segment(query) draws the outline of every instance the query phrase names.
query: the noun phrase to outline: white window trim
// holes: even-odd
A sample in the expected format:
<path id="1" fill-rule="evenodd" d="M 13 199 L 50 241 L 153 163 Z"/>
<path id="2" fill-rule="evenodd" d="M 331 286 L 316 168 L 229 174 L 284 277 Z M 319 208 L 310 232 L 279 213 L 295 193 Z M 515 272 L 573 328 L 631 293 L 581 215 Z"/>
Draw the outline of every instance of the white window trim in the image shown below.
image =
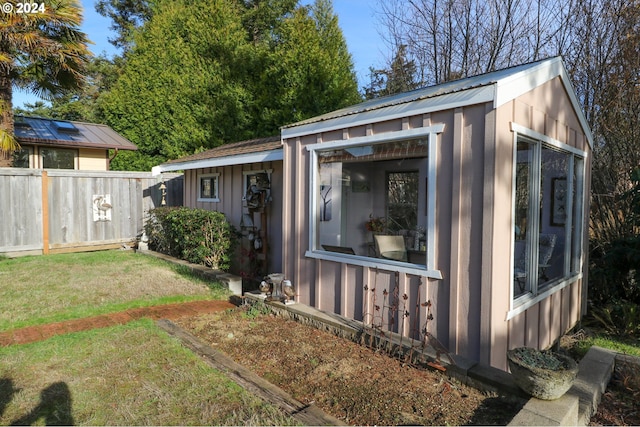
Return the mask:
<path id="1" fill-rule="evenodd" d="M 312 144 L 306 147 L 310 154 L 309 207 L 309 247 L 305 254 L 306 257 L 381 269 L 402 272 L 437 279 L 442 279 L 442 272 L 435 267 L 436 233 L 436 196 L 437 136 L 444 131 L 444 123 L 424 127 L 341 140 Z M 428 147 L 427 172 L 427 228 L 426 232 L 427 250 L 426 266 L 369 257 L 345 254 L 338 254 L 313 248 L 316 240 L 316 217 L 318 210 L 318 196 L 316 188 L 319 179 L 318 160 L 317 152 L 329 149 L 340 149 L 364 145 L 380 144 L 410 139 L 414 139 L 427 136 Z"/>
<path id="2" fill-rule="evenodd" d="M 214 203 L 220 202 L 219 193 L 220 173 L 210 173 L 208 174 L 204 174 L 198 175 L 197 181 L 198 185 L 198 196 L 197 201 L 200 202 L 216 202 Z M 202 180 L 207 178 L 215 178 L 213 182 L 214 182 L 213 191 L 214 189 L 214 197 L 208 198 L 202 197 L 201 190 L 202 192 Z"/>
<path id="3" fill-rule="evenodd" d="M 528 292 L 514 299 L 514 267 L 515 245 L 511 244 L 510 267 L 510 305 L 506 320 L 513 318 L 557 292 L 583 278 L 582 270 L 584 254 L 581 249 L 579 259 L 574 259 L 571 249 L 572 245 L 567 243 L 573 238 L 576 246 L 582 248 L 583 242 L 583 231 L 584 219 L 582 215 L 578 223 L 581 228 L 575 227 L 576 233 L 565 236 L 565 256 L 564 277 L 537 289 L 535 295 Z M 519 138 L 523 137 L 539 144 L 545 144 L 571 154 L 567 179 L 567 188 L 572 188 L 575 163 L 574 155 L 582 158 L 582 168 L 577 170 L 578 187 L 581 191 L 581 199 L 578 205 L 584 211 L 585 196 L 584 181 L 586 161 L 588 153 L 550 137 L 518 124 L 511 122 L 511 130 L 513 134 L 512 188 L 515 188 L 517 153 L 516 148 Z M 538 166 L 533 172 L 533 179 L 540 181 L 539 170 L 539 155 L 534 155 L 534 164 Z M 515 191 L 511 193 L 511 216 L 515 219 Z M 539 229 L 538 215 L 533 215 L 532 219 L 534 223 L 532 227 Z M 576 263 L 581 267 L 573 276 L 570 267 Z M 512 220 L 510 236 L 515 236 L 515 224 Z M 537 233 L 533 234 L 533 245 L 537 247 Z M 530 256 L 537 262 L 537 251 L 533 251 Z M 573 215 L 571 218 L 567 218 L 569 230 L 573 219 Z M 569 210 L 572 208 L 573 198 L 570 198 Z"/>
<path id="4" fill-rule="evenodd" d="M 252 175 L 261 174 L 259 173 L 264 173 L 268 174 L 269 182 L 271 182 L 271 178 L 273 171 L 273 169 L 262 169 L 260 170 L 246 170 L 242 171 L 243 176 L 243 180 L 242 191 L 243 191 L 242 198 L 242 202 L 246 201 L 246 195 L 248 183 L 248 177 Z"/>

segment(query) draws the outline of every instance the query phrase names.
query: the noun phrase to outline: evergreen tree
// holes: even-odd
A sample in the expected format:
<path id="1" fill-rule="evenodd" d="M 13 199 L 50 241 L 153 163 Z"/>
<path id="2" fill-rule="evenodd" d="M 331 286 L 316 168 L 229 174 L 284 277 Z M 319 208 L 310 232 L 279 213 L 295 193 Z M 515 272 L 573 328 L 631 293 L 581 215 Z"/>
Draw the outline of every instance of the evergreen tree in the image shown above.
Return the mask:
<path id="1" fill-rule="evenodd" d="M 407 59 L 407 45 L 400 45 L 395 55 L 388 68 L 384 69 L 374 69 L 370 66 L 370 82 L 369 86 L 363 88 L 366 98 L 370 99 L 393 94 L 406 92 L 416 89 L 422 85 L 416 79 L 417 68 L 414 60 Z"/>
<path id="2" fill-rule="evenodd" d="M 158 0 L 152 18 L 135 34 L 133 46 L 126 55 L 126 64 L 121 75 L 109 93 L 103 96 L 101 104 L 107 124 L 138 145 L 140 151 L 121 153 L 112 164 L 113 169 L 149 170 L 153 165 L 222 144 L 252 138 L 278 134 L 281 126 L 358 102 L 360 98 L 350 55 L 329 1 L 320 0 L 310 7 L 296 7 L 293 0 L 234 1 L 230 0 Z"/>

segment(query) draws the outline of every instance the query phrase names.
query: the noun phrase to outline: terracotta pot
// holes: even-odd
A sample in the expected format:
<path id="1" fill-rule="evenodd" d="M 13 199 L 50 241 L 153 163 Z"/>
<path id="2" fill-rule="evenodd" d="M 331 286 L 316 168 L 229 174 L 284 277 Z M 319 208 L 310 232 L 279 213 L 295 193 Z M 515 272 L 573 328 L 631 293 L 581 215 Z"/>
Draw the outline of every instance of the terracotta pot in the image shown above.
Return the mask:
<path id="1" fill-rule="evenodd" d="M 578 367 L 575 361 L 571 358 L 558 353 L 550 352 L 542 352 L 531 348 L 521 347 L 507 351 L 508 364 L 515 383 L 524 391 L 534 397 L 544 400 L 554 400 L 565 394 L 571 387 L 578 373 Z M 544 359 L 557 361 L 552 368 L 545 365 Z"/>

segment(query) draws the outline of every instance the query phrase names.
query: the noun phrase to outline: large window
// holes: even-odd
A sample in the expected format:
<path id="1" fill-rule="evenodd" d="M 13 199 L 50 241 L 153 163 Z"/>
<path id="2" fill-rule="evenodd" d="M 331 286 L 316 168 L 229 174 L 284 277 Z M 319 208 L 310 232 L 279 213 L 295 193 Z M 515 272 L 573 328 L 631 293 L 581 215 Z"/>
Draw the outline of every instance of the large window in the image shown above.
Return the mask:
<path id="1" fill-rule="evenodd" d="M 46 169 L 75 169 L 75 160 L 77 156 L 77 150 L 56 148 L 41 148 L 40 153 L 42 157 L 42 167 Z"/>
<path id="2" fill-rule="evenodd" d="M 390 264 L 401 268 L 434 270 L 433 263 L 434 220 L 435 198 L 435 139 L 442 126 L 423 128 L 393 133 L 394 138 L 385 139 L 379 136 L 357 138 L 350 140 L 316 144 L 310 149 L 315 166 L 315 175 L 312 183 L 310 255 L 319 257 L 340 253 L 332 256 L 350 257 L 353 263 L 364 265 Z"/>
<path id="3" fill-rule="evenodd" d="M 582 234 L 584 153 L 574 148 L 542 136 L 538 139 L 519 135 L 516 140 L 514 176 L 513 239 L 513 293 L 515 301 L 524 302 L 535 297 L 559 284 L 565 283 L 580 273 L 580 263 L 582 255 Z"/>

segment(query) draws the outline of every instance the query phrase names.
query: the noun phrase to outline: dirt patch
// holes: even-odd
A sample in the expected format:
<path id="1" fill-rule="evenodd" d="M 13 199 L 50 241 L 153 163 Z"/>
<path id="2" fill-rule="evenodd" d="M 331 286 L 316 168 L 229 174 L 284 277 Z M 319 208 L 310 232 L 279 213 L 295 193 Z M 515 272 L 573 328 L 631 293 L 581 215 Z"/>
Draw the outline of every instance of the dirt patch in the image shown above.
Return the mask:
<path id="1" fill-rule="evenodd" d="M 589 425 L 603 425 L 636 426 L 640 425 L 640 408 L 637 403 L 640 399 L 640 365 L 632 363 L 617 363 L 611 379 L 598 407 L 597 413 L 591 419 Z"/>
<path id="2" fill-rule="evenodd" d="M 176 323 L 205 342 L 284 390 L 303 403 L 316 405 L 326 412 L 352 425 L 506 425 L 514 416 L 524 403 L 505 396 L 486 394 L 451 379 L 442 373 L 415 368 L 376 351 L 292 320 L 272 315 L 256 314 L 255 309 L 239 308 L 225 312 L 180 319 Z"/>

